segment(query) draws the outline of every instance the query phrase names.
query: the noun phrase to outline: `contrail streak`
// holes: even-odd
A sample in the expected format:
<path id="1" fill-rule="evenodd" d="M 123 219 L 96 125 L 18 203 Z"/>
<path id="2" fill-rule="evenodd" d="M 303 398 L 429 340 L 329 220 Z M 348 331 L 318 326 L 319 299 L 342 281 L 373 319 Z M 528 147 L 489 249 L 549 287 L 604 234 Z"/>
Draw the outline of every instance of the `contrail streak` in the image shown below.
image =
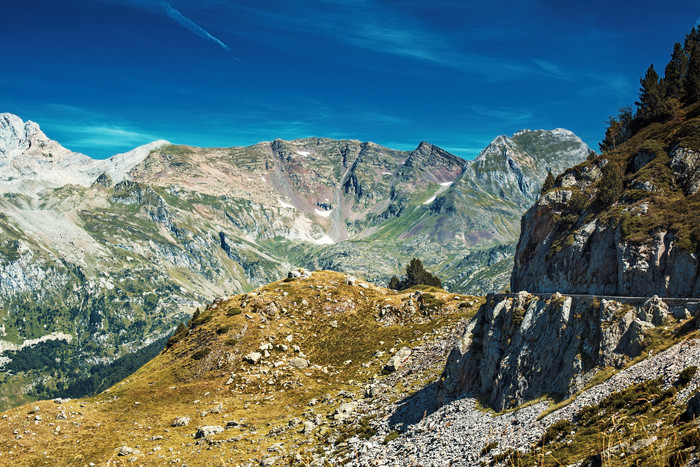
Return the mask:
<path id="1" fill-rule="evenodd" d="M 211 40 L 226 50 L 231 51 L 230 47 L 188 18 L 183 15 L 177 10 L 171 6 L 168 2 L 161 2 L 161 6 L 165 9 L 166 14 L 172 19 L 180 24 L 195 34 L 203 38 Z M 240 61 L 237 57 L 233 57 L 237 60 Z"/>

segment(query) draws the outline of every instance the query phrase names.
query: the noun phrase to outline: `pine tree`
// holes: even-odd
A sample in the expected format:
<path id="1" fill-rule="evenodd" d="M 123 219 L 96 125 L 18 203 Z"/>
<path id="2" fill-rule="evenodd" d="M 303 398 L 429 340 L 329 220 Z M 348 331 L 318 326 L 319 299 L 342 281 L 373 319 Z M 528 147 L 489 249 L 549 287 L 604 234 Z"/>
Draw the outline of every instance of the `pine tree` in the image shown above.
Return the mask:
<path id="1" fill-rule="evenodd" d="M 623 184 L 619 169 L 609 161 L 603 168 L 602 172 L 603 172 L 599 187 L 598 199 L 603 205 L 607 206 L 617 201 L 622 194 Z"/>
<path id="2" fill-rule="evenodd" d="M 543 183 L 540 193 L 542 195 L 544 194 L 553 188 L 554 188 L 555 179 L 551 171 L 549 171 Z"/>
<path id="3" fill-rule="evenodd" d="M 690 44 L 694 43 L 696 44 L 700 44 L 700 29 L 693 27 L 690 33 L 686 35 L 684 44 L 684 48 L 687 55 L 689 53 L 688 49 Z"/>
<path id="4" fill-rule="evenodd" d="M 389 289 L 395 290 L 399 290 L 400 288 L 400 281 L 397 276 L 394 275 L 390 280 L 388 286 Z"/>
<path id="5" fill-rule="evenodd" d="M 670 60 L 665 69 L 665 76 L 663 82 L 666 97 L 673 98 L 682 98 L 684 85 L 683 86 L 684 77 L 687 71 L 688 65 L 688 58 L 680 43 L 678 42 L 674 44 L 674 49 Z"/>
<path id="6" fill-rule="evenodd" d="M 662 88 L 659 81 L 659 77 L 652 64 L 648 69 L 644 78 L 640 79 L 640 90 L 639 101 L 635 103 L 638 108 L 637 113 L 637 117 L 644 119 L 654 119 L 659 118 L 664 96 Z"/>
<path id="7" fill-rule="evenodd" d="M 419 284 L 442 288 L 441 280 L 427 271 L 424 267 L 420 259 L 413 258 L 406 267 L 406 277 L 402 280 L 400 280 L 395 276 L 390 280 L 389 287 L 395 290 L 404 290 Z"/>
<path id="8" fill-rule="evenodd" d="M 605 133 L 605 137 L 599 145 L 600 150 L 604 153 L 613 150 L 630 137 L 630 126 L 633 120 L 632 110 L 630 106 L 627 106 L 619 109 L 617 117 L 609 117 L 608 122 L 608 127 Z"/>
<path id="9" fill-rule="evenodd" d="M 689 41 L 686 47 L 686 52 L 688 55 L 688 65 L 687 70 L 683 84 L 684 92 L 684 99 L 687 104 L 691 104 L 700 100 L 700 42 L 694 41 Z"/>

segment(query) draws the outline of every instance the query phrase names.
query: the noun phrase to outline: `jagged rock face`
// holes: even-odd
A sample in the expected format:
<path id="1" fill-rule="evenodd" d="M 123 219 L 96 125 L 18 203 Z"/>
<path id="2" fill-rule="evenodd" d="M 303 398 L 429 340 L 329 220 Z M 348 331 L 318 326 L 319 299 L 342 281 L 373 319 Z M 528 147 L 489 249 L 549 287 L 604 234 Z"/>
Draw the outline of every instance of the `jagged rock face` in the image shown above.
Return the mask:
<path id="1" fill-rule="evenodd" d="M 591 297 L 568 297 L 556 293 L 547 300 L 523 291 L 514 296 L 490 295 L 448 357 L 444 377 L 440 384 L 439 395 L 440 404 L 466 393 L 482 395 L 495 410 L 502 410 L 545 395 L 569 396 L 582 388 L 596 366 L 619 366 L 643 352 L 646 331 L 674 319 L 677 313 L 670 313 L 667 305 L 657 297 L 631 304 Z M 674 305 L 683 309 L 684 304 Z"/>
<path id="2" fill-rule="evenodd" d="M 700 276 L 699 257 L 690 240 L 680 238 L 679 229 L 693 229 L 698 226 L 691 213 L 675 218 L 674 212 L 687 210 L 685 198 L 670 188 L 661 189 L 654 180 L 645 180 L 637 174 L 653 163 L 657 163 L 657 155 L 652 158 L 640 150 L 630 160 L 631 174 L 625 183 L 630 187 L 616 203 L 603 212 L 595 198 L 603 167 L 608 161 L 602 158 L 568 171 L 557 180 L 557 188 L 541 197 L 523 216 L 520 240 L 516 250 L 511 285 L 512 291 L 549 292 L 627 296 L 650 296 L 695 297 L 700 295 Z M 670 168 L 678 186 L 687 196 L 693 196 L 700 184 L 697 174 L 700 157 L 692 150 L 675 147 L 669 154 L 669 163 L 661 168 Z M 584 209 L 571 207 L 577 203 L 581 204 L 581 199 L 588 206 Z M 664 215 L 668 221 L 654 221 Z M 645 230 L 636 226 L 650 225 Z M 671 205 L 670 196 L 676 196 Z"/>

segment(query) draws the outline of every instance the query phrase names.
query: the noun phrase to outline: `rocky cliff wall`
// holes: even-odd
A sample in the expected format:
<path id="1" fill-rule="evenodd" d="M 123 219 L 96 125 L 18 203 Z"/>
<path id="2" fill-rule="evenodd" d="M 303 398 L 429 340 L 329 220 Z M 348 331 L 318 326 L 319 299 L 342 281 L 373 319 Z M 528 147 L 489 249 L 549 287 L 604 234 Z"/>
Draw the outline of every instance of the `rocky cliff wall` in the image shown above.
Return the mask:
<path id="1" fill-rule="evenodd" d="M 516 251 L 510 289 L 516 291 L 633 296 L 700 297 L 700 225 L 697 213 L 700 172 L 700 153 L 673 143 L 667 153 L 660 145 L 651 156 L 645 147 L 654 145 L 645 140 L 642 147 L 621 160 L 617 155 L 604 155 L 568 170 L 557 179 L 555 188 L 540 197 L 522 218 L 520 239 Z M 620 176 L 620 192 L 612 203 L 602 197 L 604 169 L 609 163 Z"/>
<path id="2" fill-rule="evenodd" d="M 442 403 L 465 394 L 482 395 L 495 410 L 502 410 L 542 396 L 566 397 L 581 389 L 594 374 L 596 368 L 608 366 L 618 367 L 642 353 L 649 339 L 649 331 L 673 320 L 686 320 L 697 314 L 700 301 L 676 300 L 669 304 L 656 297 L 644 300 L 619 301 L 591 296 L 585 297 L 573 297 L 556 294 L 546 297 L 521 292 L 513 295 L 490 295 L 450 354 L 440 384 L 438 400 Z"/>
<path id="3" fill-rule="evenodd" d="M 695 297 L 700 296 L 700 271 L 698 255 L 680 247 L 675 234 L 665 229 L 659 229 L 654 235 L 639 242 L 628 241 L 624 237 L 625 224 L 621 222 L 612 223 L 604 218 L 597 218 L 582 225 L 577 231 L 557 236 L 557 226 L 573 195 L 574 190 L 562 189 L 547 193 L 523 216 L 521 235 L 516 252 L 511 280 L 511 290 L 537 292 L 583 294 L 600 294 L 622 296 L 642 296 Z M 628 211 L 633 215 L 644 215 L 642 206 Z"/>

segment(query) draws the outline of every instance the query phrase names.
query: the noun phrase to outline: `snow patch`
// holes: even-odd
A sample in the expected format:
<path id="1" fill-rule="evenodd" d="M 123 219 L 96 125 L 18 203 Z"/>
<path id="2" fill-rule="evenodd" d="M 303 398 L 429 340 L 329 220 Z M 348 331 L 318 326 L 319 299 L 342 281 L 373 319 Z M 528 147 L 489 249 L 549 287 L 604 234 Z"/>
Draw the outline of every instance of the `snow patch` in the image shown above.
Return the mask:
<path id="1" fill-rule="evenodd" d="M 310 154 L 310 152 L 308 151 L 297 151 L 297 154 L 303 157 L 309 156 Z"/>
<path id="2" fill-rule="evenodd" d="M 392 174 L 391 172 L 387 172 L 385 171 L 381 173 L 384 175 L 392 175 Z"/>
<path id="3" fill-rule="evenodd" d="M 261 178 L 262 182 L 266 183 L 266 178 L 263 176 L 261 176 Z"/>
<path id="4" fill-rule="evenodd" d="M 330 216 L 333 210 L 327 211 L 316 209 L 314 209 L 314 211 L 317 216 L 324 217 L 326 218 Z"/>
<path id="5" fill-rule="evenodd" d="M 292 205 L 287 203 L 281 200 L 279 200 L 279 203 L 282 208 L 297 209 Z"/>
<path id="6" fill-rule="evenodd" d="M 440 186 L 444 187 L 448 187 L 454 182 L 446 182 L 442 183 L 439 183 Z"/>
<path id="7" fill-rule="evenodd" d="M 315 243 L 320 245 L 324 245 L 335 244 L 335 243 L 332 239 L 332 238 L 327 235 L 324 235 L 324 236 L 320 238 L 315 240 Z"/>
<path id="8" fill-rule="evenodd" d="M 436 198 L 436 196 L 434 196 L 432 197 L 426 201 L 421 204 L 426 205 L 427 205 L 433 202 Z"/>

